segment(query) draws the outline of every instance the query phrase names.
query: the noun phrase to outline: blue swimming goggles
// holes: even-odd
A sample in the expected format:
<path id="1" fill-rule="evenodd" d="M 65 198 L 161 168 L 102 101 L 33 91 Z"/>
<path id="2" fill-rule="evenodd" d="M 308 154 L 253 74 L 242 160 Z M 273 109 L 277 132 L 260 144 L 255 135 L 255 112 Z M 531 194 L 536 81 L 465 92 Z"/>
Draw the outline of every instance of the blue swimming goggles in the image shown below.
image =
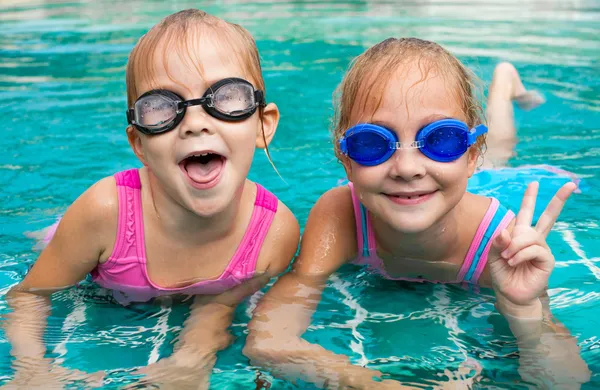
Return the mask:
<path id="1" fill-rule="evenodd" d="M 418 131 L 415 141 L 407 145 L 400 143 L 395 132 L 387 128 L 378 125 L 367 123 L 356 125 L 347 130 L 341 140 L 339 141 L 341 152 L 359 164 L 365 166 L 375 166 L 387 161 L 397 149 L 419 149 L 426 157 L 439 162 L 450 162 L 456 160 L 466 152 L 469 147 L 475 143 L 477 138 L 488 131 L 486 125 L 479 125 L 470 130 L 466 124 L 454 119 L 442 119 L 429 124 Z"/>

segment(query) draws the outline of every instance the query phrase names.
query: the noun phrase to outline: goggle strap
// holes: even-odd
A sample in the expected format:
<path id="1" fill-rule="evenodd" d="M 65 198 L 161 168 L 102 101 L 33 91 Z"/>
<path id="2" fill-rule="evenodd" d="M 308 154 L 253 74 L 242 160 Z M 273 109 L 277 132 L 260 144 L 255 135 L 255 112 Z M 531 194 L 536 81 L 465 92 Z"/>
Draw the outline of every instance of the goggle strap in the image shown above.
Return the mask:
<path id="1" fill-rule="evenodd" d="M 344 155 L 346 155 L 348 154 L 346 138 L 344 137 L 343 137 L 339 140 L 340 150 Z"/>
<path id="2" fill-rule="evenodd" d="M 474 128 L 469 132 L 467 136 L 468 146 L 470 146 L 477 142 L 476 141 L 478 137 L 484 134 L 488 131 L 488 129 L 485 125 L 481 124 Z"/>
<path id="3" fill-rule="evenodd" d="M 257 106 L 265 106 L 266 104 L 263 91 L 259 90 L 255 90 L 254 92 L 254 96 L 255 100 Z"/>
<path id="4" fill-rule="evenodd" d="M 214 95 L 210 94 L 206 96 L 201 98 L 188 100 L 186 101 L 178 102 L 177 107 L 178 105 L 178 109 L 180 109 L 186 107 L 201 105 L 208 103 L 209 106 L 212 106 L 212 100 L 213 96 Z"/>
<path id="5" fill-rule="evenodd" d="M 126 112 L 127 120 L 129 124 L 133 124 L 135 123 L 134 118 L 134 110 L 132 109 L 127 109 Z"/>

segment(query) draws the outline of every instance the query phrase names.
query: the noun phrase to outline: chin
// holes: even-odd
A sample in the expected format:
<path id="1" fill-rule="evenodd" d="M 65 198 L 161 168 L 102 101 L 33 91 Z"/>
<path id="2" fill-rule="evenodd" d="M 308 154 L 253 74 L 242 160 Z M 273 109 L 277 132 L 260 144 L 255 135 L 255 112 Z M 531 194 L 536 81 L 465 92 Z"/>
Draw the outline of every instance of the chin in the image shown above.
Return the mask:
<path id="1" fill-rule="evenodd" d="M 396 231 L 400 233 L 407 234 L 418 234 L 428 230 L 432 225 L 431 221 L 422 219 L 403 218 L 403 221 L 394 220 L 396 221 L 388 221 L 388 224 Z"/>
<path id="2" fill-rule="evenodd" d="M 193 197 L 190 201 L 190 209 L 196 214 L 203 217 L 210 217 L 218 214 L 226 210 L 241 199 L 241 195 L 245 181 L 243 179 L 241 183 L 232 183 L 231 177 L 227 178 L 223 176 L 223 180 L 209 192 L 204 192 L 201 196 Z"/>
<path id="3" fill-rule="evenodd" d="M 208 218 L 219 214 L 228 208 L 233 200 L 229 197 L 221 196 L 217 196 L 208 198 L 200 199 L 196 199 L 191 202 L 189 209 L 195 214 L 201 217 Z"/>

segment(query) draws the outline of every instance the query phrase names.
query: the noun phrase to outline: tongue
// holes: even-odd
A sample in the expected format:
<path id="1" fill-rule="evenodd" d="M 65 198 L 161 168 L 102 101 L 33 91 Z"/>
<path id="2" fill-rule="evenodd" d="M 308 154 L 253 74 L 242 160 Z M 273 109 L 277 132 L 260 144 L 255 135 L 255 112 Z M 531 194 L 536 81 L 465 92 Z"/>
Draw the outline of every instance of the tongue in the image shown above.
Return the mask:
<path id="1" fill-rule="evenodd" d="M 223 161 L 222 158 L 212 158 L 206 163 L 202 163 L 195 161 L 191 161 L 187 163 L 185 167 L 189 177 L 194 181 L 200 183 L 207 183 L 215 179 L 219 174 L 223 165 Z"/>

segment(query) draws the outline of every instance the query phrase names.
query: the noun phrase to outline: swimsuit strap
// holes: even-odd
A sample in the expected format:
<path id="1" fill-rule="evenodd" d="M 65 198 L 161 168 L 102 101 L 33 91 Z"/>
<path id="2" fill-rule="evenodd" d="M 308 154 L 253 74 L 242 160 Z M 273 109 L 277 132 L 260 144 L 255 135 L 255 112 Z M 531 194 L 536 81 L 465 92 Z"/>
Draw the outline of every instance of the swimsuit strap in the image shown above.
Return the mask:
<path id="1" fill-rule="evenodd" d="M 351 195 L 352 199 L 355 218 L 356 228 L 356 233 L 358 248 L 358 258 L 365 258 L 369 257 L 369 249 L 368 234 L 363 234 L 368 231 L 368 223 L 367 212 L 363 205 L 359 201 L 355 193 L 354 187 L 352 181 L 347 184 L 351 191 Z"/>
<path id="2" fill-rule="evenodd" d="M 476 285 L 487 263 L 489 251 L 494 238 L 504 229 L 506 228 L 514 217 L 514 213 L 501 205 L 497 199 L 491 197 L 491 202 L 476 232 L 457 277 L 457 281 L 464 281 Z"/>
<path id="3" fill-rule="evenodd" d="M 277 211 L 278 204 L 278 200 L 276 196 L 257 183 L 256 184 L 257 192 L 252 215 L 244 236 L 230 262 L 222 275 L 230 274 L 235 276 L 244 278 L 251 277 L 254 273 L 261 248 Z"/>
<path id="4" fill-rule="evenodd" d="M 116 181 L 118 194 L 118 222 L 116 240 L 110 259 L 116 259 L 134 255 L 145 262 L 144 236 L 143 227 L 141 192 L 141 181 L 138 169 L 129 169 L 115 174 L 114 176 Z"/>

